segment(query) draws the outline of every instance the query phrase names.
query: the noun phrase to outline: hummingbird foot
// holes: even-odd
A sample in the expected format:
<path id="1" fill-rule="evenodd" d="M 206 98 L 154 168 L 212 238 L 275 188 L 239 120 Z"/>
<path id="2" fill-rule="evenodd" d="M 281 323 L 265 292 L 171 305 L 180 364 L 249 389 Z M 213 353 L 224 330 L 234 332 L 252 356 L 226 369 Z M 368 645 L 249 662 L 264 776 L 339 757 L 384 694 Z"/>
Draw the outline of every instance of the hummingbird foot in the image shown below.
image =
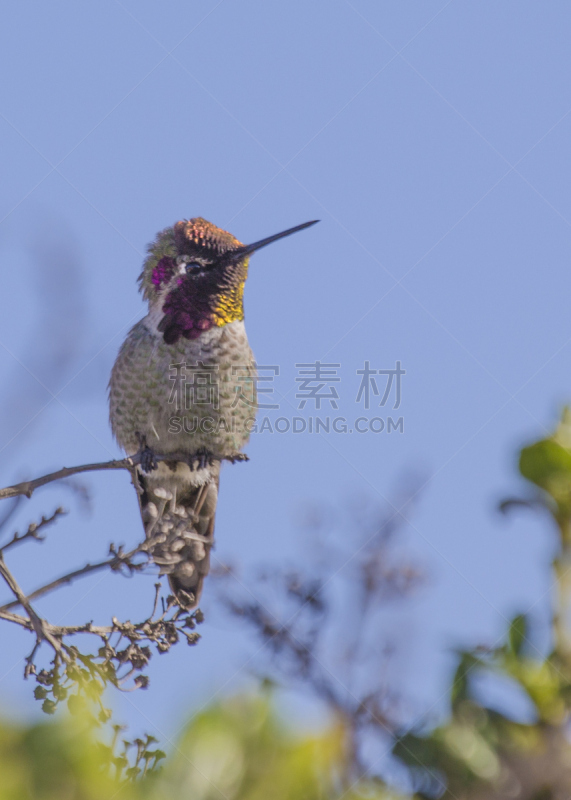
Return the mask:
<path id="1" fill-rule="evenodd" d="M 244 453 L 235 453 L 225 457 L 225 460 L 229 461 L 230 463 L 234 464 L 238 462 L 246 462 L 250 460 L 248 456 Z"/>
<path id="2" fill-rule="evenodd" d="M 188 462 L 191 471 L 203 469 L 212 464 L 215 455 L 203 447 L 198 449 L 194 454 L 190 455 Z"/>
<path id="3" fill-rule="evenodd" d="M 221 461 L 226 460 L 233 464 L 239 462 L 244 462 L 249 461 L 249 457 L 244 453 L 239 452 L 228 455 L 219 455 L 212 452 L 205 448 L 201 448 L 189 456 L 187 461 L 188 465 L 193 472 L 196 469 L 203 469 L 208 466 L 212 466 L 215 461 Z"/>
<path id="4" fill-rule="evenodd" d="M 151 448 L 145 447 L 140 454 L 140 462 L 142 470 L 146 473 L 150 473 L 156 469 L 158 465 L 153 452 Z"/>
<path id="5" fill-rule="evenodd" d="M 140 459 L 140 466 L 145 473 L 149 473 L 155 470 L 158 466 L 153 450 L 147 445 L 146 438 L 144 435 L 137 433 L 137 437 L 139 441 L 140 447 L 139 453 Z"/>

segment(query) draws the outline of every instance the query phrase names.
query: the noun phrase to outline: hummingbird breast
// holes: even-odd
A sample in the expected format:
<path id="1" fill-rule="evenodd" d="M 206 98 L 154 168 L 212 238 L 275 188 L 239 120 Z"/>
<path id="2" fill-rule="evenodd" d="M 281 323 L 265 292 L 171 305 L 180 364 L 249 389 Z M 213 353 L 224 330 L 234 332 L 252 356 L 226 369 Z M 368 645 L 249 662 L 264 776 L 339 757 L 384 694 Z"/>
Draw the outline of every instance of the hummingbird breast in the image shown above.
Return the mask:
<path id="1" fill-rule="evenodd" d="M 166 344 L 149 315 L 131 329 L 113 367 L 110 383 L 110 419 L 113 432 L 120 445 L 129 453 L 137 452 L 140 446 L 140 436 L 144 436 L 149 447 L 159 454 L 178 453 L 194 454 L 201 449 L 227 457 L 239 452 L 248 440 L 250 426 L 256 410 L 255 381 L 256 371 L 254 358 L 249 346 L 243 322 L 237 321 L 205 331 L 198 339 L 182 339 L 173 344 Z"/>

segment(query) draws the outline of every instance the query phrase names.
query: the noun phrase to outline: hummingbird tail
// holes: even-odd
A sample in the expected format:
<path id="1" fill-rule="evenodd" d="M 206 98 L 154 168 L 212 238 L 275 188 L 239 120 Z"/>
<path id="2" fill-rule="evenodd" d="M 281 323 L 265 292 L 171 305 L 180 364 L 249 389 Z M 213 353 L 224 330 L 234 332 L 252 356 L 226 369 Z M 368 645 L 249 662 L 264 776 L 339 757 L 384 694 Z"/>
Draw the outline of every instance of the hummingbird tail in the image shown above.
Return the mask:
<path id="1" fill-rule="evenodd" d="M 141 512 L 148 544 L 148 551 L 153 562 L 159 566 L 161 574 L 166 574 L 172 591 L 181 607 L 187 610 L 195 609 L 199 602 L 204 580 L 210 570 L 210 551 L 214 543 L 214 526 L 219 480 L 218 473 L 211 474 L 207 480 L 199 485 L 181 486 L 167 490 L 162 485 L 157 486 L 150 476 L 139 473 L 141 489 L 140 500 Z"/>

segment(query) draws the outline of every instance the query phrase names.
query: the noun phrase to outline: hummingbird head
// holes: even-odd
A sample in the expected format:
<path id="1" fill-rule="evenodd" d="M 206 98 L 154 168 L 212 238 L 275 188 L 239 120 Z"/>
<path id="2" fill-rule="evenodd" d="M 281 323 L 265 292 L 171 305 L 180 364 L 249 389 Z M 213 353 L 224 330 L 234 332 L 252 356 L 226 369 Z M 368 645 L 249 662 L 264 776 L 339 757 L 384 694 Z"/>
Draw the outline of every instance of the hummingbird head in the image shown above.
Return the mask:
<path id="1" fill-rule="evenodd" d="M 139 280 L 141 290 L 151 310 L 163 314 L 157 326 L 167 344 L 175 344 L 180 338 L 195 339 L 211 328 L 244 319 L 243 295 L 248 269 L 249 256 L 256 250 L 278 239 L 313 225 L 316 221 L 305 223 L 249 245 L 244 245 L 232 235 L 199 217 L 177 222 L 173 227 L 162 230 L 148 249 L 149 253 Z"/>

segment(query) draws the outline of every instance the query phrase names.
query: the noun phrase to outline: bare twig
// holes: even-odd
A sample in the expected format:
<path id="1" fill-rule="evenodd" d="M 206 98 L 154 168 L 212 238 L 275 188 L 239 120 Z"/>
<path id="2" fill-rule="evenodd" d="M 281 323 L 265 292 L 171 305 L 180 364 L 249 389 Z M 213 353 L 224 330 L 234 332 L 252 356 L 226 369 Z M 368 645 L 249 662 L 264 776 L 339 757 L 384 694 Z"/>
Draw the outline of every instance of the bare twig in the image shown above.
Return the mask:
<path id="1" fill-rule="evenodd" d="M 138 623 L 112 618 L 110 625 L 94 625 L 92 621 L 81 624 L 64 626 L 51 624 L 35 611 L 31 602 L 79 578 L 106 569 L 130 575 L 155 564 L 165 574 L 173 559 L 164 559 L 170 541 L 164 532 L 154 535 L 148 528 L 143 540 L 130 550 L 111 544 L 107 558 L 70 571 L 26 595 L 4 560 L 4 552 L 32 539 L 43 541 L 40 531 L 52 524 L 65 512 L 60 506 L 51 516 L 42 516 L 39 522 L 31 522 L 24 533 L 15 532 L 5 545 L 0 546 L 0 576 L 8 586 L 14 598 L 0 607 L 0 619 L 17 625 L 35 634 L 35 644 L 26 659 L 25 678 L 34 675 L 38 684 L 34 692 L 36 698 L 43 701 L 42 709 L 47 713 L 53 713 L 61 701 L 67 700 L 70 711 L 80 706 L 83 698 L 100 704 L 99 721 L 108 719 L 111 712 L 101 704 L 101 694 L 109 683 L 119 689 L 132 691 L 123 685 L 127 682 L 134 688 L 147 688 L 150 679 L 141 673 L 151 657 L 150 645 L 154 645 L 159 653 L 165 653 L 180 640 L 192 646 L 200 637 L 194 629 L 203 619 L 202 613 L 179 605 L 180 599 L 169 595 L 159 606 L 161 584 L 157 584 L 150 616 Z M 137 490 L 141 491 L 138 470 L 143 455 L 142 451 L 124 459 L 65 468 L 35 479 L 22 482 L 0 490 L 0 498 L 13 498 L 2 523 L 7 524 L 22 497 L 30 497 L 37 488 L 55 481 L 67 479 L 78 473 L 109 470 L 127 470 Z M 166 455 L 154 455 L 155 462 L 167 462 L 170 467 L 183 462 L 193 469 L 198 469 L 205 459 L 209 463 L 225 460 L 232 462 L 249 460 L 244 454 L 231 455 L 170 453 Z M 95 654 L 66 643 L 65 638 L 79 634 L 95 636 L 103 645 Z M 37 671 L 35 659 L 43 641 L 54 650 L 50 668 Z M 212 540 L 194 532 L 189 537 L 210 545 Z M 22 613 L 14 612 L 20 606 Z"/>
<path id="2" fill-rule="evenodd" d="M 88 564 L 48 583 L 26 596 L 3 559 L 3 550 L 27 539 L 36 538 L 38 530 L 54 521 L 62 513 L 60 508 L 50 517 L 42 517 L 41 523 L 32 523 L 24 535 L 15 534 L 0 552 L 0 574 L 16 598 L 0 608 L 0 618 L 35 633 L 36 639 L 33 649 L 26 659 L 24 677 L 34 675 L 38 684 L 33 694 L 43 701 L 42 709 L 47 713 L 53 713 L 60 702 L 67 698 L 71 709 L 80 702 L 79 697 L 83 691 L 88 698 L 99 697 L 108 683 L 123 691 L 148 688 L 149 678 L 141 673 L 151 657 L 150 645 L 154 643 L 159 653 L 165 653 L 181 639 L 191 646 L 201 637 L 193 630 L 203 619 L 200 611 L 192 612 L 179 606 L 175 597 L 169 596 L 162 604 L 162 613 L 156 617 L 160 594 L 160 583 L 155 584 L 155 593 L 151 615 L 141 622 L 121 621 L 113 617 L 110 625 L 95 625 L 90 621 L 84 624 L 63 626 L 52 624 L 40 617 L 32 606 L 31 601 L 48 593 L 77 578 L 105 568 L 130 574 L 141 571 L 154 562 L 153 549 L 156 545 L 156 537 L 147 538 L 128 552 L 111 544 L 109 557 L 95 564 Z M 78 647 L 65 644 L 64 638 L 78 634 L 91 634 L 104 642 L 96 655 L 79 651 Z M 47 642 L 54 651 L 51 669 L 36 671 L 35 658 L 43 641 Z M 111 713 L 101 705 L 99 719 L 107 719 Z M 26 614 L 13 613 L 12 609 L 20 605 Z M 123 686 L 128 680 L 132 688 Z M 139 554 L 143 559 L 134 560 Z"/>
<path id="3" fill-rule="evenodd" d="M 123 459 L 82 465 L 74 467 L 65 467 L 59 470 L 36 479 L 19 483 L 0 490 L 0 499 L 16 497 L 20 494 L 30 498 L 35 490 L 51 482 L 63 479 L 80 473 L 96 471 L 125 469 L 133 475 L 136 467 L 141 461 L 141 452 Z M 192 455 L 181 453 L 175 453 L 166 455 L 154 455 L 155 462 L 160 462 L 164 461 L 188 463 L 192 461 Z M 228 456 L 209 454 L 209 461 L 228 461 L 232 463 L 249 460 L 243 452 Z"/>
<path id="4" fill-rule="evenodd" d="M 56 654 L 63 654 L 61 641 L 54 637 L 45 621 L 37 614 L 31 605 L 29 600 L 23 592 L 13 575 L 7 567 L 1 554 L 0 555 L 0 575 L 5 581 L 17 599 L 19 604 L 25 609 L 36 635 L 38 643 L 45 639 L 53 648 Z"/>
<path id="5" fill-rule="evenodd" d="M 12 539 L 0 548 L 0 552 L 4 552 L 10 548 L 27 540 L 32 538 L 38 541 L 43 541 L 43 537 L 39 535 L 39 531 L 43 528 L 48 526 L 57 520 L 61 516 L 67 513 L 62 507 L 58 507 L 49 518 L 43 515 L 39 523 L 30 523 L 26 532 L 21 535 L 17 532 L 13 535 Z"/>
<path id="6" fill-rule="evenodd" d="M 20 625 L 25 628 L 29 630 L 33 630 L 33 627 L 29 619 L 19 615 L 0 610 L 0 618 Z"/>
<path id="7" fill-rule="evenodd" d="M 143 565 L 134 564 L 130 561 L 136 554 L 145 552 L 146 541 L 124 555 L 121 551 L 114 552 L 112 557 L 93 564 L 88 564 L 83 567 L 68 573 L 39 588 L 28 595 L 28 600 L 34 600 L 81 576 L 109 567 L 113 570 L 117 571 L 124 565 L 131 571 L 142 569 Z M 21 604 L 16 600 L 0 606 L 0 613 Z"/>

